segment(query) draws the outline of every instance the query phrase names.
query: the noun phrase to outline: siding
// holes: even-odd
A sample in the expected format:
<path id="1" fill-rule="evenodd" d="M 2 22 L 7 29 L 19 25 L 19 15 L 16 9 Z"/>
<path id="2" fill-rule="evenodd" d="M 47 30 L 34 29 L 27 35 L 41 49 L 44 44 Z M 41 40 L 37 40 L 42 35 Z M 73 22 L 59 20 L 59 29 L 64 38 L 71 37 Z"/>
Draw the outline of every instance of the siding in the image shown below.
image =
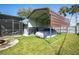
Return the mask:
<path id="1" fill-rule="evenodd" d="M 68 19 L 64 18 L 64 17 L 59 15 L 54 12 L 50 12 L 51 16 L 51 25 L 52 29 L 54 27 L 61 27 L 59 26 L 64 27 L 65 27 L 69 26 L 69 22 Z"/>

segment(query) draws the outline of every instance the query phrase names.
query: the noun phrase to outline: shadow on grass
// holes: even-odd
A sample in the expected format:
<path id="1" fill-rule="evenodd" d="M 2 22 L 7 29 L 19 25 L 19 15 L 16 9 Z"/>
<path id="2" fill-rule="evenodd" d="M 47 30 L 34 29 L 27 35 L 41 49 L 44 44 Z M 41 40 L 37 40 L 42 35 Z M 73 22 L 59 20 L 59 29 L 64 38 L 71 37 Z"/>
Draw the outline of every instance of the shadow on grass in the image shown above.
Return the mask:
<path id="1" fill-rule="evenodd" d="M 52 43 L 47 40 L 48 39 L 42 38 L 49 46 L 53 49 L 53 46 L 50 44 Z M 54 39 L 59 40 L 55 37 L 52 38 Z M 50 38 L 51 40 L 51 37 Z M 54 42 L 55 42 L 55 41 L 54 40 Z"/>
<path id="2" fill-rule="evenodd" d="M 56 54 L 56 55 L 60 55 L 60 53 L 62 49 L 66 39 L 67 39 L 67 33 L 66 33 L 62 42 L 57 53 Z"/>

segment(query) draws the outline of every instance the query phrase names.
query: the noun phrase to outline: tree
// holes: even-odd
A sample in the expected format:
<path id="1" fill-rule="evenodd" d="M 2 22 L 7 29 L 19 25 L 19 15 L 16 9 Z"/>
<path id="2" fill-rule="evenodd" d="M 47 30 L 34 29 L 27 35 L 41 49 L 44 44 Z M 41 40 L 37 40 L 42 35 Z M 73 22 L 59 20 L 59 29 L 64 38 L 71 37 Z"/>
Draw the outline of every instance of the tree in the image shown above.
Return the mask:
<path id="1" fill-rule="evenodd" d="M 59 10 L 60 15 L 67 16 L 68 11 L 69 13 L 69 8 L 65 6 L 63 8 L 62 6 Z M 68 25 L 67 27 L 66 31 L 67 29 L 65 36 L 59 49 L 57 53 L 59 55 L 63 46 L 67 36 L 68 30 Z"/>
<path id="2" fill-rule="evenodd" d="M 17 14 L 21 17 L 27 18 L 33 10 L 32 8 L 21 8 L 19 9 Z"/>
<path id="3" fill-rule="evenodd" d="M 76 23 L 75 30 L 75 34 L 77 34 L 77 14 L 79 11 L 79 5 L 72 5 L 70 8 L 69 14 L 74 15 L 75 15 L 76 22 L 74 23 Z"/>
<path id="4" fill-rule="evenodd" d="M 66 14 L 69 10 L 69 8 L 65 6 L 63 7 L 61 7 L 59 11 L 60 15 L 66 16 L 68 14 Z"/>
<path id="5" fill-rule="evenodd" d="M 27 19 L 28 15 L 29 16 L 33 10 L 32 8 L 20 8 L 17 13 L 19 16 Z M 25 21 L 24 19 L 22 22 L 24 23 L 23 25 L 23 27 L 27 26 L 28 28 L 28 24 L 26 24 L 25 24 L 26 23 L 28 23 L 29 20 L 26 20 L 26 22 L 25 23 L 23 21 Z M 20 29 L 19 28 L 19 30 L 20 30 Z"/>
<path id="6" fill-rule="evenodd" d="M 77 14 L 79 11 L 79 5 L 72 5 L 70 8 L 66 7 L 61 7 L 59 13 L 60 11 L 60 15 L 62 15 L 66 16 L 68 14 L 66 13 L 71 14 L 71 19 L 72 17 L 74 15 L 75 15 L 76 21 L 76 26 L 77 26 Z M 57 54 L 60 54 L 60 52 L 62 48 L 64 43 L 67 36 L 68 31 L 68 27 L 67 26 L 67 31 L 63 41 L 61 45 Z M 77 27 L 76 27 L 76 31 L 77 31 Z M 70 22 L 71 20 L 70 18 Z M 76 32 L 76 33 L 77 33 L 78 32 Z"/>
<path id="7" fill-rule="evenodd" d="M 67 14 L 69 10 L 69 8 L 65 6 L 63 7 L 61 7 L 59 11 L 59 14 L 63 16 L 67 16 Z M 61 24 L 60 26 L 60 34 L 61 32 Z"/>

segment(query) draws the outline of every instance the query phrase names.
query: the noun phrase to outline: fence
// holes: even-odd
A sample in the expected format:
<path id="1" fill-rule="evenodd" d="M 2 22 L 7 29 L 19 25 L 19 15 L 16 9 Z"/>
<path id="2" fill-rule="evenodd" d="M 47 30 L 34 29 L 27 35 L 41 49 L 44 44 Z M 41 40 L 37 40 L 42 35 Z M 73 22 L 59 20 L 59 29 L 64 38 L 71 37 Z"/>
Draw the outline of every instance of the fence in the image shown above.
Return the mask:
<path id="1" fill-rule="evenodd" d="M 75 35 L 75 31 L 77 31 L 77 33 L 79 33 L 79 26 L 77 26 L 77 30 L 75 28 L 75 26 L 72 26 L 68 27 L 68 33 L 74 33 Z M 66 33 L 67 31 L 67 27 L 55 27 L 54 29 L 59 33 Z"/>
<path id="2" fill-rule="evenodd" d="M 17 34 L 22 34 L 23 32 L 23 24 L 18 21 L 19 20 L 9 19 L 0 19 L 0 36 L 10 35 Z"/>

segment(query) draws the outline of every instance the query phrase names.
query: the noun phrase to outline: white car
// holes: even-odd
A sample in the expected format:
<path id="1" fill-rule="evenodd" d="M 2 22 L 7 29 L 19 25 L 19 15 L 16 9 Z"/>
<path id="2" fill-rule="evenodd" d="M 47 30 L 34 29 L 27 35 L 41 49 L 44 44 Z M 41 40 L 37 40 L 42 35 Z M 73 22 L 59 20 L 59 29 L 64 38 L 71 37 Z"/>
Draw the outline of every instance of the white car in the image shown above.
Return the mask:
<path id="1" fill-rule="evenodd" d="M 35 34 L 35 36 L 42 38 L 49 38 L 51 36 L 52 37 L 56 35 L 56 31 L 52 29 L 51 28 L 51 32 L 50 34 L 50 29 L 44 29 L 40 31 L 37 31 Z"/>

